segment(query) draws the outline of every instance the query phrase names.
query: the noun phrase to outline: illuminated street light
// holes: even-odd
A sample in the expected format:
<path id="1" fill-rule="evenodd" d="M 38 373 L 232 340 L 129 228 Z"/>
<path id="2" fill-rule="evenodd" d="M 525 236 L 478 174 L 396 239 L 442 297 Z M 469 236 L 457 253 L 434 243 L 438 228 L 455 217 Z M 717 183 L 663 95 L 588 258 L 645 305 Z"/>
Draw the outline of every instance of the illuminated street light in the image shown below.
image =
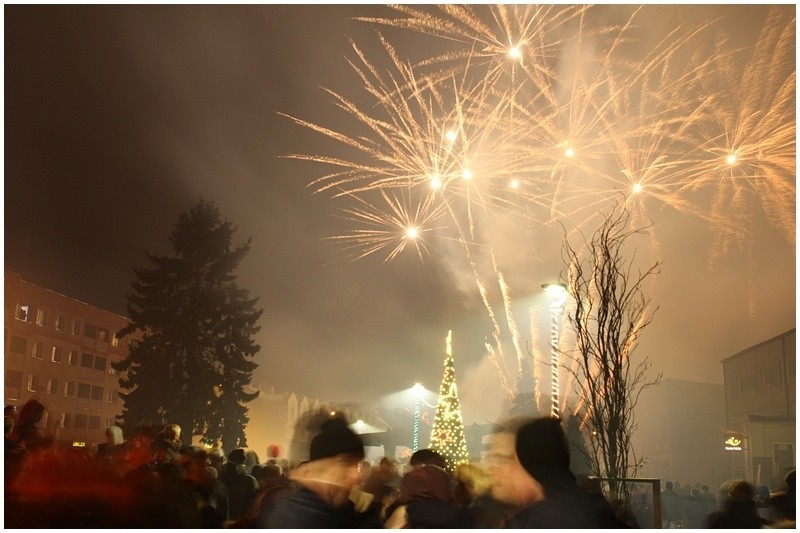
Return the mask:
<path id="1" fill-rule="evenodd" d="M 559 418 L 559 402 L 560 396 L 559 373 L 559 334 L 560 330 L 559 326 L 561 316 L 567 297 L 567 288 L 564 284 L 558 283 L 549 283 L 541 285 L 550 297 L 550 303 L 549 307 L 551 316 L 550 345 L 551 349 L 551 416 L 555 418 Z"/>
<path id="2" fill-rule="evenodd" d="M 419 450 L 419 436 L 420 414 L 420 404 L 425 388 L 419 383 L 414 383 L 416 384 L 411 388 L 415 399 L 414 408 L 412 451 L 415 452 Z"/>

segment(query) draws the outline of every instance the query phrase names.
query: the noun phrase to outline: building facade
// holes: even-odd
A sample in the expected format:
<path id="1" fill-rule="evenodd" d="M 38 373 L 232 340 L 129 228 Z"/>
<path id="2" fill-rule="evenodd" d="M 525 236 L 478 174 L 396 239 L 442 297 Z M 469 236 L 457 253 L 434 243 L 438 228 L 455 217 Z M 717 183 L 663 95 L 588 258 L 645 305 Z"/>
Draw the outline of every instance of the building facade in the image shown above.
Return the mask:
<path id="1" fill-rule="evenodd" d="M 725 422 L 725 406 L 722 385 L 667 378 L 641 394 L 635 413 L 637 429 L 633 432 L 633 443 L 638 457 L 646 459 L 639 476 L 687 484 L 702 484 L 716 487 L 730 478 L 729 464 L 723 448 L 720 444 Z"/>
<path id="2" fill-rule="evenodd" d="M 753 346 L 724 359 L 723 363 L 726 412 L 726 424 L 725 447 L 730 455 L 730 461 L 740 469 L 746 479 L 775 488 L 781 488 L 784 475 L 795 468 L 796 454 L 796 411 L 796 368 L 795 364 L 796 346 L 796 328 Z"/>
<path id="3" fill-rule="evenodd" d="M 81 446 L 93 447 L 105 440 L 105 431 L 122 411 L 122 401 L 119 396 L 119 378 L 110 364 L 127 356 L 130 337 L 119 339 L 115 334 L 130 322 L 124 317 L 36 285 L 23 279 L 19 274 L 6 270 L 4 285 L 4 363 L 5 405 L 16 405 L 18 411 L 32 397 L 44 403 L 46 413 L 39 426 L 55 435 L 57 447 Z"/>

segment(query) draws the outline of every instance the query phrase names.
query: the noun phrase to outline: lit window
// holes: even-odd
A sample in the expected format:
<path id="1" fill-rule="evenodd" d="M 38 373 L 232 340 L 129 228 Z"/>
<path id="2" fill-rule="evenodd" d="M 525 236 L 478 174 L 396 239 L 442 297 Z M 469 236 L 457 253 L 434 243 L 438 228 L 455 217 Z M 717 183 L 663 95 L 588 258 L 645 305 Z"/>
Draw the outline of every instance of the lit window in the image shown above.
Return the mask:
<path id="1" fill-rule="evenodd" d="M 118 397 L 118 393 L 116 390 L 110 389 L 106 391 L 106 403 L 116 404 L 117 402 Z"/>
<path id="2" fill-rule="evenodd" d="M 73 381 L 69 381 L 65 382 L 64 392 L 64 396 L 69 397 L 74 397 L 75 395 L 75 386 L 77 384 Z"/>
<path id="3" fill-rule="evenodd" d="M 104 328 L 98 328 L 98 338 L 97 336 L 98 341 L 103 342 L 108 342 L 108 330 Z"/>
<path id="4" fill-rule="evenodd" d="M 51 352 L 51 361 L 53 362 L 60 363 L 62 359 L 61 352 L 61 348 L 56 346 L 53 346 Z"/>
<path id="5" fill-rule="evenodd" d="M 69 429 L 70 427 L 71 418 L 70 413 L 63 413 L 62 416 L 61 427 L 64 429 Z"/>
<path id="6" fill-rule="evenodd" d="M 36 314 L 36 319 L 35 321 L 37 325 L 41 326 L 45 326 L 46 324 L 46 311 L 41 309 L 37 309 Z"/>
<path id="7" fill-rule="evenodd" d="M 112 339 L 111 343 L 113 347 L 119 347 L 120 343 L 120 340 L 116 333 L 113 336 L 112 334 Z"/>
<path id="8" fill-rule="evenodd" d="M 17 304 L 15 314 L 15 318 L 22 321 L 29 321 L 29 306 L 27 305 Z"/>
<path id="9" fill-rule="evenodd" d="M 58 331 L 63 332 L 65 331 L 66 325 L 66 319 L 65 315 L 59 313 L 56 317 L 55 322 L 55 326 Z"/>
<path id="10" fill-rule="evenodd" d="M 40 376 L 31 374 L 28 379 L 28 388 L 27 386 L 28 391 L 33 392 L 37 392 L 39 388 L 39 377 Z"/>
<path id="11" fill-rule="evenodd" d="M 43 343 L 38 341 L 35 341 L 33 346 L 33 350 L 32 354 L 34 358 L 42 359 L 43 357 Z"/>
<path id="12" fill-rule="evenodd" d="M 68 361 L 68 365 L 73 366 L 77 365 L 77 354 L 78 354 L 77 350 L 69 350 Z"/>
<path id="13" fill-rule="evenodd" d="M 56 395 L 57 393 L 58 384 L 58 380 L 54 378 L 50 378 L 49 380 L 48 378 L 47 390 L 47 394 L 50 395 Z"/>
<path id="14" fill-rule="evenodd" d="M 81 333 L 81 320 L 79 319 L 74 319 L 73 321 L 72 330 L 72 334 L 75 335 L 80 335 Z"/>

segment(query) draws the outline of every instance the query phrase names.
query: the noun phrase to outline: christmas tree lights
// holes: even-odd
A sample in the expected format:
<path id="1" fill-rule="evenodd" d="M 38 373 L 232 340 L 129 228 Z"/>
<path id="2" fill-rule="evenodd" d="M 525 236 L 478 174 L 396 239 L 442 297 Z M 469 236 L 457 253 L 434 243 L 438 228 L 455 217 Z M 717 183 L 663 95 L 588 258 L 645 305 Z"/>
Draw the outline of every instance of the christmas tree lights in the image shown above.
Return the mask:
<path id="1" fill-rule="evenodd" d="M 449 331 L 446 340 L 446 356 L 444 366 L 444 376 L 440 386 L 435 418 L 432 430 L 430 448 L 439 453 L 446 459 L 447 469 L 452 472 L 456 465 L 469 462 L 462 415 L 456 385 L 452 352 L 452 331 Z"/>

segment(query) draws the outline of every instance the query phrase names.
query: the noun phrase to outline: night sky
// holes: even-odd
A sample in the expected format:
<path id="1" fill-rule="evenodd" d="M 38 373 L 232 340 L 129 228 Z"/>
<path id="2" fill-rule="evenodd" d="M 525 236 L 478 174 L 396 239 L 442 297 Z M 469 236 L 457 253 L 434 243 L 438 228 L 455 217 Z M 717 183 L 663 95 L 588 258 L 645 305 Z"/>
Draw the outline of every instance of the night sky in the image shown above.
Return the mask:
<path id="1" fill-rule="evenodd" d="M 467 423 L 497 416 L 501 394 L 482 342 L 492 331 L 474 283 L 452 251 L 435 250 L 422 261 L 413 252 L 386 263 L 380 255 L 352 262 L 327 237 L 341 233 L 347 222 L 335 217 L 335 204 L 328 195 L 314 195 L 308 184 L 324 173 L 319 165 L 280 157 L 294 153 L 340 153 L 335 142 L 289 121 L 282 113 L 334 127 L 341 116 L 322 87 L 357 97 L 361 84 L 347 64 L 348 36 L 365 46 L 375 41 L 375 28 L 352 18 L 390 14 L 389 9 L 374 5 L 214 6 L 5 6 L 5 266 L 32 282 L 123 315 L 134 267 L 148 266 L 144 252 L 171 254 L 168 237 L 179 215 L 201 198 L 212 200 L 237 227 L 236 242 L 252 237 L 252 250 L 239 269 L 239 284 L 257 297 L 264 310 L 257 340 L 262 347 L 252 385 L 342 402 L 372 402 L 421 382 L 434 391 L 441 381 L 446 332 L 452 328 L 457 380 Z M 795 326 L 795 245 L 760 216 L 753 216 L 751 249 L 730 248 L 711 269 L 708 251 L 715 236 L 707 223 L 665 207 L 654 214 L 663 268 L 651 297 L 659 309 L 638 347 L 666 377 L 722 384 L 722 359 Z M 678 19 L 714 19 L 735 45 L 753 46 L 767 6 L 647 6 L 641 19 L 643 45 Z M 530 264 L 506 272 L 517 304 L 545 309 L 541 284 L 559 277 L 559 233 L 550 229 L 534 236 L 537 251 Z M 429 42 L 409 32 L 383 28 L 399 49 Z M 614 19 L 616 7 L 600 6 L 597 16 Z M 520 329 L 530 332 L 523 317 Z"/>

